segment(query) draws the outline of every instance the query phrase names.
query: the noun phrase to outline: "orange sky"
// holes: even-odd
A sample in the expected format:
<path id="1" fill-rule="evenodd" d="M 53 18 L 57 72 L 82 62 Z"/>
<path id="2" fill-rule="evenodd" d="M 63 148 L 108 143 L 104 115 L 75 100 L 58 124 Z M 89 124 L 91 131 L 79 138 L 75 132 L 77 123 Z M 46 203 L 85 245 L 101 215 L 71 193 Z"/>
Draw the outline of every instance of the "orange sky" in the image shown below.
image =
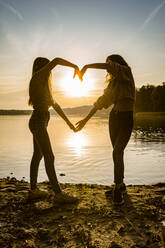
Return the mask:
<path id="1" fill-rule="evenodd" d="M 105 0 L 101 1 L 93 0 L 76 1 L 72 0 L 68 1 L 46 1 L 42 0 L 30 1 L 0 0 L 0 28 L 1 32 L 0 41 L 0 109 L 24 109 L 28 108 L 27 104 L 28 98 L 28 86 L 31 75 L 32 66 L 34 59 L 38 56 L 48 57 L 51 61 L 54 57 L 62 57 L 76 64 L 81 67 L 87 63 L 104 62 L 107 56 L 114 53 L 121 54 L 126 60 L 132 69 L 135 80 L 136 87 L 148 84 L 158 85 L 165 81 L 164 73 L 165 55 L 165 35 L 164 31 L 165 21 L 164 8 L 165 10 L 165 1 L 159 0 L 141 1 L 124 0 L 126 1 L 109 1 Z M 55 99 L 60 103 L 62 107 L 71 107 L 83 105 L 92 104 L 103 91 L 105 84 L 105 78 L 106 72 L 98 70 L 89 70 L 86 74 L 87 79 L 84 82 L 84 87 L 76 85 L 72 80 L 72 70 L 59 66 L 53 70 L 53 86 Z M 70 85 L 67 89 L 67 84 Z"/>

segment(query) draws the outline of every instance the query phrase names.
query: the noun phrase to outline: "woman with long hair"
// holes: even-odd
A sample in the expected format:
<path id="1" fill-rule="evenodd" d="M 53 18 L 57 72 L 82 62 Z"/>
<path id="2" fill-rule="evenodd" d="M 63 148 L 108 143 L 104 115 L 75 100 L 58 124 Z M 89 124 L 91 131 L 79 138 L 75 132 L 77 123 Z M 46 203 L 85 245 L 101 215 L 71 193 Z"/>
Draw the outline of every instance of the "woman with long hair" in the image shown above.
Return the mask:
<path id="1" fill-rule="evenodd" d="M 116 205 L 123 204 L 124 200 L 123 195 L 124 191 L 126 191 L 126 187 L 123 181 L 124 177 L 124 162 L 123 158 L 124 154 L 124 150 L 130 138 L 132 132 L 133 126 L 133 113 L 135 97 L 135 86 L 133 76 L 130 68 L 125 60 L 120 55 L 115 54 L 108 56 L 105 63 L 88 64 L 83 67 L 81 71 L 81 78 L 88 68 L 99 69 L 103 69 L 107 71 L 107 77 L 106 75 L 108 85 L 103 94 L 94 104 L 94 106 L 88 115 L 82 120 L 77 123 L 77 131 L 81 130 L 90 118 L 95 114 L 97 110 L 101 110 L 103 108 L 107 108 L 113 104 L 113 108 L 110 113 L 109 120 L 109 129 L 110 137 L 113 148 L 114 175 L 114 180 L 115 186 L 113 190 L 113 200 Z"/>
<path id="2" fill-rule="evenodd" d="M 31 188 L 29 192 L 29 198 L 41 198 L 45 193 L 37 188 L 37 181 L 38 171 L 40 160 L 44 157 L 45 166 L 46 172 L 52 188 L 55 194 L 55 200 L 58 202 L 64 203 L 64 202 L 68 203 L 76 201 L 76 198 L 67 194 L 62 191 L 58 182 L 54 166 L 54 156 L 51 145 L 49 137 L 47 130 L 47 126 L 50 118 L 49 108 L 52 107 L 63 119 L 72 130 L 75 131 L 74 127 L 64 113 L 59 105 L 53 99 L 52 93 L 51 76 L 51 71 L 55 66 L 59 65 L 66 66 L 74 68 L 76 74 L 79 70 L 78 66 L 60 58 L 56 58 L 50 61 L 46 58 L 41 57 L 37 57 L 33 63 L 32 76 L 29 86 L 29 103 L 33 108 L 32 116 L 29 121 L 29 127 L 33 135 L 33 148 L 34 146 L 33 154 L 30 166 L 30 184 Z"/>

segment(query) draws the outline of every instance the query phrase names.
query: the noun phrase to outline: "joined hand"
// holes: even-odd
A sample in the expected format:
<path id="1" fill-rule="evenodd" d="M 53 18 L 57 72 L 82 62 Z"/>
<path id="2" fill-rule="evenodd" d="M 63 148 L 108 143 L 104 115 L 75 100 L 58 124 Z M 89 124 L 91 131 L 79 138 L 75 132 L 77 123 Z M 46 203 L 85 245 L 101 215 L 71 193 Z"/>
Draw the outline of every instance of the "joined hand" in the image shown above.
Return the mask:
<path id="1" fill-rule="evenodd" d="M 85 125 L 87 121 L 85 120 L 87 119 L 83 119 L 79 121 L 76 123 L 76 132 L 80 131 Z"/>
<path id="2" fill-rule="evenodd" d="M 83 77 L 87 69 L 86 65 L 84 66 L 83 67 L 80 72 L 81 74 L 81 81 L 83 81 Z"/>
<path id="3" fill-rule="evenodd" d="M 78 67 L 76 67 L 74 73 L 73 77 L 74 79 L 77 74 L 78 76 L 80 81 L 84 80 L 82 78 L 81 72 Z"/>
<path id="4" fill-rule="evenodd" d="M 80 71 L 77 65 L 77 68 L 76 66 L 73 77 L 74 79 L 77 74 L 78 76 L 80 81 L 83 81 L 83 77 L 87 69 L 86 64 Z"/>
<path id="5" fill-rule="evenodd" d="M 70 128 L 71 129 L 75 132 L 77 132 L 75 126 L 70 122 L 69 121 L 68 125 Z"/>

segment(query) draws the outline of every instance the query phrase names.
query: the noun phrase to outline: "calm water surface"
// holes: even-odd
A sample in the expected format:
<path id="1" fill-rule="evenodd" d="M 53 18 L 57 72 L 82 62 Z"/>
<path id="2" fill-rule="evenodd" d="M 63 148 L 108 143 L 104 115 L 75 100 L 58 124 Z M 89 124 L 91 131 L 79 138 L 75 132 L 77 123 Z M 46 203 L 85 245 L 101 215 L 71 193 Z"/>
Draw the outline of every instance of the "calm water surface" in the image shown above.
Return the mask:
<path id="1" fill-rule="evenodd" d="M 79 183 L 94 183 L 107 185 L 113 183 L 113 171 L 112 150 L 112 146 L 109 139 L 108 126 L 108 120 L 104 119 L 96 118 L 91 119 L 83 130 L 78 133 L 73 133 L 66 125 L 64 121 L 56 117 L 52 116 L 48 128 L 54 153 L 55 153 L 55 168 L 60 182 Z M 126 184 L 147 184 L 161 182 L 165 182 L 165 134 L 156 133 L 158 134 L 148 133 L 146 136 L 142 131 L 138 133 L 134 132 L 125 151 L 125 180 Z M 28 124 L 29 116 L 0 116 L 0 177 L 10 176 L 11 172 L 17 179 L 22 179 L 22 177 L 29 181 L 29 166 L 33 150 L 32 143 L 32 136 L 28 128 Z M 47 180 L 43 161 L 41 161 L 38 180 L 39 181 Z M 71 122 L 75 123 L 81 118 L 75 117 L 70 117 Z M 64 173 L 66 176 L 61 177 L 59 173 Z"/>

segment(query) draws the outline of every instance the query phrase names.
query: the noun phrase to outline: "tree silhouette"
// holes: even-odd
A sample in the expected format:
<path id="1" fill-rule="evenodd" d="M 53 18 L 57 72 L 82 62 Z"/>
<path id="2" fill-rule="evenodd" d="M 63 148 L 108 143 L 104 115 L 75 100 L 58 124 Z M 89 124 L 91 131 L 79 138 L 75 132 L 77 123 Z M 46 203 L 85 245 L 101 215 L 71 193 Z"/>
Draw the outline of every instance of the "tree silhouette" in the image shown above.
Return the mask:
<path id="1" fill-rule="evenodd" d="M 165 82 L 163 82 L 162 85 L 157 86 L 149 85 L 140 87 L 142 88 L 136 89 L 136 97 L 135 108 L 135 112 L 164 112 L 165 110 Z"/>

